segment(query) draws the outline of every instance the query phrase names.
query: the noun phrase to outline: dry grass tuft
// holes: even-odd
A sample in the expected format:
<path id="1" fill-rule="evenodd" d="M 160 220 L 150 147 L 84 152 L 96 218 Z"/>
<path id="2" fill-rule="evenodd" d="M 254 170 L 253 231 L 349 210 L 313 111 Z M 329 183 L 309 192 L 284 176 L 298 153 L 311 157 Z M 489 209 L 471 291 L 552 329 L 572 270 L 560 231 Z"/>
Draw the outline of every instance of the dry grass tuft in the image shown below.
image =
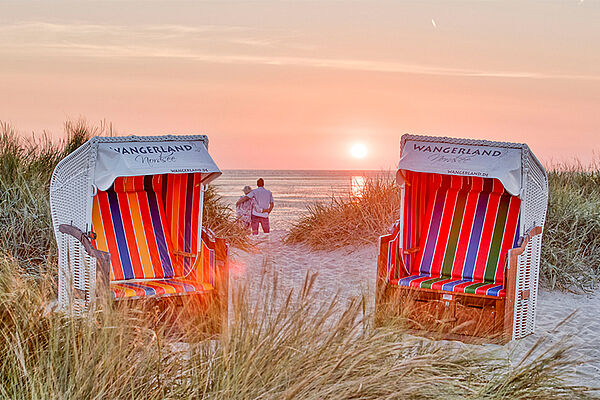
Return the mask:
<path id="1" fill-rule="evenodd" d="M 285 239 L 287 243 L 306 243 L 313 249 L 326 250 L 347 246 L 355 246 L 376 243 L 378 236 L 386 232 L 388 228 L 395 220 L 399 212 L 400 203 L 399 190 L 390 174 L 383 174 L 378 177 L 366 179 L 364 188 L 361 197 L 354 196 L 350 193 L 342 197 L 332 197 L 331 202 L 327 204 L 316 203 L 308 206 L 307 213 L 295 223 Z"/>

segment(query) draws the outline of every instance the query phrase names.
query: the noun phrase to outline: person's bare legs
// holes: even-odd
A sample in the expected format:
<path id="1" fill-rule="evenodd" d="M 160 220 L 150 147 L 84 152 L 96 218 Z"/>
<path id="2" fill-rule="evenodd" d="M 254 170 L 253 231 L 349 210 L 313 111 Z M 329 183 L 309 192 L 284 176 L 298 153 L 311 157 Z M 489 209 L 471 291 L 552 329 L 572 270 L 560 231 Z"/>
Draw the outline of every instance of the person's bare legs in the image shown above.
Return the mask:
<path id="1" fill-rule="evenodd" d="M 263 232 L 267 234 L 270 233 L 270 227 L 269 218 L 261 217 L 260 218 L 260 224 L 262 228 Z"/>
<path id="2" fill-rule="evenodd" d="M 258 235 L 259 219 L 260 218 L 252 214 L 251 219 L 251 223 L 252 235 Z M 264 226 L 263 229 L 264 231 Z"/>

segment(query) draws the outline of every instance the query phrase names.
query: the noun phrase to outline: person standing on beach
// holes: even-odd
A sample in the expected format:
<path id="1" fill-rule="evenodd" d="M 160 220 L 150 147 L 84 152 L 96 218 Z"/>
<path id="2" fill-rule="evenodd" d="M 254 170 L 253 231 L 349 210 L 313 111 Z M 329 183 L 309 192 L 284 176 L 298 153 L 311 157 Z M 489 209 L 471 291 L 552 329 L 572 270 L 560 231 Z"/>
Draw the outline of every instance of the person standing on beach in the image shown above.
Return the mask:
<path id="1" fill-rule="evenodd" d="M 251 199 L 253 200 L 243 202 L 236 206 L 236 212 L 238 221 L 245 230 L 251 227 L 251 222 L 252 210 L 255 203 L 255 199 Z M 252 190 L 250 186 L 245 186 L 243 189 L 244 195 L 239 197 L 241 199 L 250 193 Z"/>
<path id="2" fill-rule="evenodd" d="M 245 202 L 254 199 L 255 201 L 252 211 L 251 220 L 252 234 L 257 236 L 259 223 L 264 233 L 270 233 L 269 215 L 274 206 L 274 202 L 272 192 L 264 188 L 264 180 L 260 177 L 257 181 L 258 187 L 239 199 L 236 203 L 238 207 Z"/>

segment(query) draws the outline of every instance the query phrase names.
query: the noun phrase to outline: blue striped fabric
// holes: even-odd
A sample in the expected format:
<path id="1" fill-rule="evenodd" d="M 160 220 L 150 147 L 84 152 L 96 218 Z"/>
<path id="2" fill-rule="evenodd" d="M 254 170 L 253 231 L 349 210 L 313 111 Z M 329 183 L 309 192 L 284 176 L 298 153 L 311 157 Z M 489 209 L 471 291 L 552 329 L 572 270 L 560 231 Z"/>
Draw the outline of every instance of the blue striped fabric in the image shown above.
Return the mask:
<path id="1" fill-rule="evenodd" d="M 116 237 L 116 241 L 123 271 L 124 279 L 133 279 L 135 276 L 132 265 L 124 229 L 123 221 L 121 215 L 119 202 L 116 193 L 111 188 L 107 192 L 110 208 L 110 213 L 112 218 L 114 231 Z"/>

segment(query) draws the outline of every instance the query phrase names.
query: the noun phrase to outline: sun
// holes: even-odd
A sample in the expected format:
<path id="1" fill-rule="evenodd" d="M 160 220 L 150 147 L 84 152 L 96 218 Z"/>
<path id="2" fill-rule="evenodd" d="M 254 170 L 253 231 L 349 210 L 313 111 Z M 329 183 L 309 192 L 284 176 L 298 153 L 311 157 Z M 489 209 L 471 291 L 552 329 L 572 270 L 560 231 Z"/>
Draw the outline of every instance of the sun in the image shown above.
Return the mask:
<path id="1" fill-rule="evenodd" d="M 368 151 L 367 147 L 363 144 L 361 143 L 357 143 L 352 146 L 350 150 L 350 153 L 354 158 L 361 159 L 367 156 Z"/>

